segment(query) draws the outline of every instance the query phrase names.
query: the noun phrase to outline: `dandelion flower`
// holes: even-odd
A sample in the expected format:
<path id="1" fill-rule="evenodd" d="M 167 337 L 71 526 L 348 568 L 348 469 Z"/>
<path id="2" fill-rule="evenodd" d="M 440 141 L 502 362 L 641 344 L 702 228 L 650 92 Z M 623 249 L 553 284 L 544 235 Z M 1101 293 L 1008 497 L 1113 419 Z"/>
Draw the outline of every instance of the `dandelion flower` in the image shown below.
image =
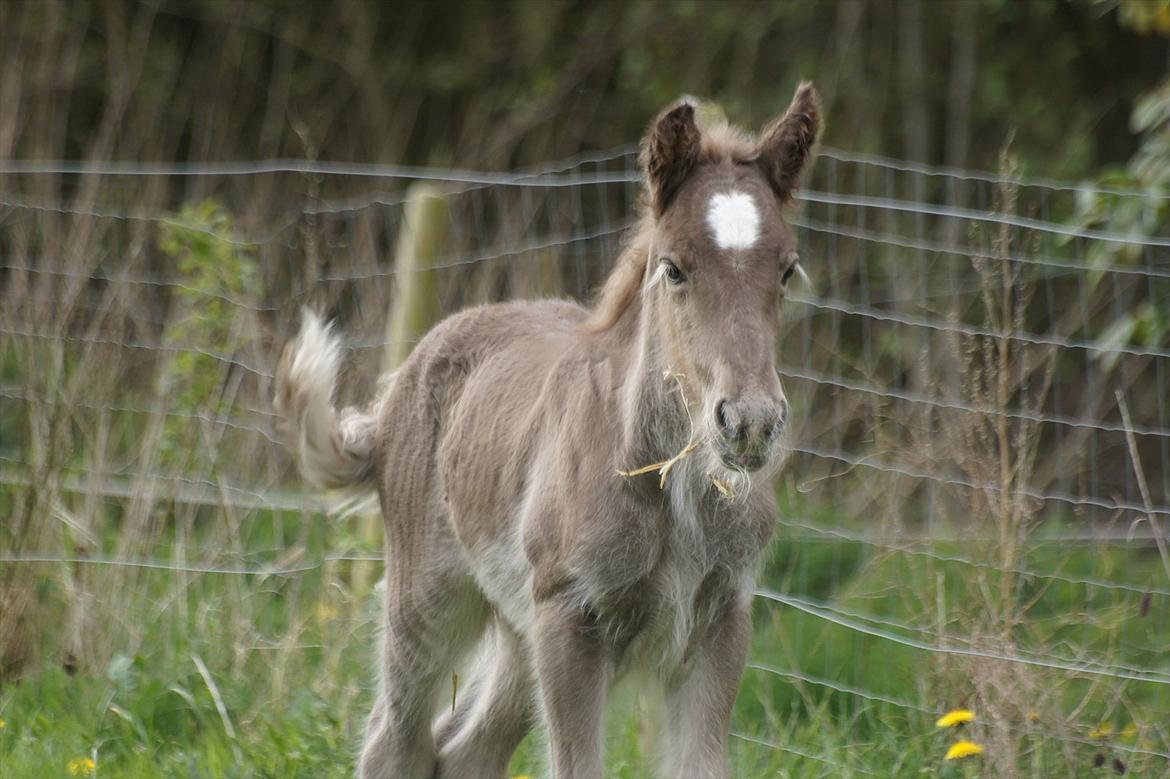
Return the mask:
<path id="1" fill-rule="evenodd" d="M 949 728 L 973 721 L 975 718 L 974 712 L 966 709 L 956 709 L 947 713 L 936 721 L 936 728 Z"/>
<path id="2" fill-rule="evenodd" d="M 91 758 L 86 757 L 82 758 L 76 758 L 70 761 L 68 765 L 68 770 L 71 776 L 87 776 L 91 775 L 95 772 L 96 766 L 95 761 Z"/>
<path id="3" fill-rule="evenodd" d="M 982 754 L 984 750 L 982 746 L 970 741 L 963 740 L 955 743 L 948 750 L 945 756 L 944 760 L 954 760 L 976 755 Z"/>
<path id="4" fill-rule="evenodd" d="M 1114 729 L 1112 724 L 1105 722 L 1092 729 L 1088 734 L 1090 739 L 1106 739 L 1114 733 Z"/>
<path id="5" fill-rule="evenodd" d="M 6 726 L 6 722 L 4 719 L 0 719 L 0 730 L 4 729 Z"/>
<path id="6" fill-rule="evenodd" d="M 1124 738 L 1132 738 L 1137 736 L 1139 732 L 1139 729 L 1136 723 L 1130 723 L 1123 728 L 1120 732 L 1120 735 Z M 2 727 L 2 721 L 0 721 L 0 727 Z"/>

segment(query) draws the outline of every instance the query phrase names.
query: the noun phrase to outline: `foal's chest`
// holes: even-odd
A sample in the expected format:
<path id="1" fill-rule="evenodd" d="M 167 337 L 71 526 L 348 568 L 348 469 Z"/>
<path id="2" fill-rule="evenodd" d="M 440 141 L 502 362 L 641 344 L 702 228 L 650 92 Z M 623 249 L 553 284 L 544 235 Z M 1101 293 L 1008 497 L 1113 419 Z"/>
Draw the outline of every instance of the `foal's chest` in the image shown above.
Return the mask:
<path id="1" fill-rule="evenodd" d="M 753 586 L 763 541 L 760 531 L 743 507 L 672 496 L 670 511 L 661 525 L 657 558 L 646 577 L 630 594 L 640 601 L 641 619 L 630 625 L 623 664 L 630 666 L 648 666 L 665 673 L 681 665 L 727 606 Z"/>

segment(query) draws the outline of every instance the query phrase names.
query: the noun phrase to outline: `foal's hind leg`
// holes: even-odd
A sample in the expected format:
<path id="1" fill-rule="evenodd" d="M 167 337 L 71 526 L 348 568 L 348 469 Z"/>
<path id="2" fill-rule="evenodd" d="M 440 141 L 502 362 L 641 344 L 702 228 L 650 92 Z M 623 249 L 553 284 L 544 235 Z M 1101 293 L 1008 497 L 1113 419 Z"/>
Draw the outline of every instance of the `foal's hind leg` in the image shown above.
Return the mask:
<path id="1" fill-rule="evenodd" d="M 358 766 L 358 775 L 364 779 L 430 779 L 435 773 L 436 751 L 430 727 L 442 685 L 450 683 L 451 673 L 467 649 L 480 635 L 488 613 L 481 595 L 468 573 L 442 561 L 429 560 L 425 567 L 416 562 L 413 570 L 394 570 L 406 566 L 391 560 L 385 608 L 385 631 L 380 662 L 379 694 L 367 725 L 365 742 Z"/>
<path id="2" fill-rule="evenodd" d="M 440 722 L 436 736 L 439 749 L 437 776 L 443 779 L 488 779 L 492 777 L 505 777 L 512 754 L 535 721 L 535 689 L 526 649 L 521 638 L 507 625 L 498 620 L 484 640 L 484 645 L 476 659 L 478 665 L 474 676 L 454 711 Z"/>

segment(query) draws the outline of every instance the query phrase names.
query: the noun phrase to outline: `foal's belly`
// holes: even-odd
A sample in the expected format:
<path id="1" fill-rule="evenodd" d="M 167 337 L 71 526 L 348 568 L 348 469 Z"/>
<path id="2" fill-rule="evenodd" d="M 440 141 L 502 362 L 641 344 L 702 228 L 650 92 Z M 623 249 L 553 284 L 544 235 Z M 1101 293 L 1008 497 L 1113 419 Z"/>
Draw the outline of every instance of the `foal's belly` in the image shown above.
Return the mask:
<path id="1" fill-rule="evenodd" d="M 532 585 L 532 570 L 524 554 L 517 529 L 476 550 L 470 562 L 472 573 L 480 589 L 502 618 L 518 633 L 526 637 L 531 637 L 534 623 L 534 605 Z"/>

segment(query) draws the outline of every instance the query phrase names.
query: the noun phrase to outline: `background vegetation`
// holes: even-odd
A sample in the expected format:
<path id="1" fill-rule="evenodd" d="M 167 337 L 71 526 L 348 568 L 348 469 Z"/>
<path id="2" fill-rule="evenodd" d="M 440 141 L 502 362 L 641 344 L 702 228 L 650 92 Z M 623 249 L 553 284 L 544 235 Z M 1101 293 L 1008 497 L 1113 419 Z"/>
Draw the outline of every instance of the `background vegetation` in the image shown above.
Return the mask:
<path id="1" fill-rule="evenodd" d="M 429 297 L 438 311 L 514 296 L 590 294 L 615 256 L 638 194 L 629 146 L 661 106 L 684 93 L 712 98 L 732 119 L 755 128 L 782 109 L 799 79 L 815 79 L 825 98 L 826 147 L 795 219 L 812 284 L 786 304 L 786 384 L 803 419 L 797 452 L 777 486 L 783 507 L 757 607 L 753 655 L 736 712 L 736 776 L 1170 776 L 1170 566 L 1164 542 L 1170 491 L 1170 3 L 1165 0 L 925 2 L 413 3 L 161 2 L 10 2 L 0 7 L 0 773 L 16 776 L 97 775 L 347 776 L 369 702 L 379 540 L 361 511 L 336 519 L 302 491 L 277 443 L 269 402 L 274 358 L 305 303 L 336 317 L 353 342 L 344 399 L 365 398 L 383 363 L 386 323 L 404 287 L 396 263 L 411 178 L 286 170 L 235 175 L 223 168 L 143 169 L 140 165 L 283 159 L 457 168 L 434 184 L 446 207 Z M 626 692 L 611 718 L 610 765 L 614 776 L 646 776 L 648 742 L 635 696 Z M 977 715 L 965 734 L 986 748 L 981 758 L 942 760 L 955 735 L 933 727 L 939 713 L 968 705 Z M 547 184 L 519 186 L 458 171 L 552 171 Z M 540 772 L 538 736 L 517 754 L 515 773 Z M 91 164 L 139 163 L 134 176 Z"/>

